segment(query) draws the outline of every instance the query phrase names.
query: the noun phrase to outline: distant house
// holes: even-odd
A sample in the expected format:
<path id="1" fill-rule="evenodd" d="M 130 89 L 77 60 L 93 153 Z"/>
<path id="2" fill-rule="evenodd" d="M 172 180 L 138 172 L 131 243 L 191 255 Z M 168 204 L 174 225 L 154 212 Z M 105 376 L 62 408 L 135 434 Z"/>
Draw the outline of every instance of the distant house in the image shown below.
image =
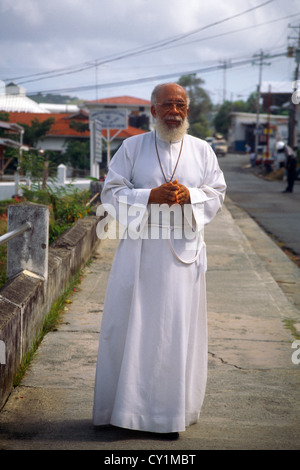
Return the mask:
<path id="1" fill-rule="evenodd" d="M 120 145 L 124 139 L 135 135 L 142 134 L 152 127 L 151 103 L 147 100 L 128 96 L 117 97 L 85 102 L 84 105 L 77 106 L 69 105 L 60 105 L 38 104 L 26 97 L 25 89 L 13 83 L 11 83 L 3 87 L 2 93 L 0 93 L 0 110 L 9 113 L 9 122 L 21 125 L 25 124 L 30 126 L 34 118 L 41 122 L 54 117 L 54 123 L 47 134 L 41 138 L 36 144 L 36 148 L 45 151 L 56 151 L 64 153 L 66 149 L 67 142 L 71 139 L 85 139 L 90 140 L 90 112 L 100 109 L 117 108 L 126 109 L 127 121 L 126 123 L 127 127 L 121 130 L 117 129 L 110 129 L 110 138 L 112 141 L 110 148 L 113 154 Z M 82 132 L 72 126 L 73 122 L 86 124 L 86 129 Z M 106 138 L 107 136 L 107 131 L 104 127 L 101 134 Z M 105 150 L 103 164 L 105 165 L 106 159 Z"/>
<path id="2" fill-rule="evenodd" d="M 83 122 L 89 125 L 89 116 L 90 110 L 113 108 L 119 108 L 126 109 L 128 118 L 127 129 L 122 130 L 115 139 L 111 150 L 118 148 L 124 139 L 134 135 L 140 134 L 153 127 L 150 101 L 139 98 L 128 96 L 122 96 L 85 102 L 84 105 L 60 105 L 44 103 L 37 103 L 26 96 L 26 90 L 21 86 L 14 83 L 5 84 L 1 81 L 2 85 L 0 92 L 0 111 L 9 113 L 9 122 L 30 125 L 33 119 L 37 119 L 41 122 L 51 117 L 56 119 L 48 134 L 37 143 L 37 147 L 44 150 L 64 151 L 68 139 L 90 138 L 90 131 L 80 132 L 69 126 L 72 120 Z M 110 132 L 111 136 L 115 135 L 117 130 L 112 129 Z M 107 132 L 103 128 L 103 135 L 106 136 Z"/>
<path id="3" fill-rule="evenodd" d="M 298 101 L 299 99 L 299 82 L 287 81 L 289 82 L 263 82 L 261 89 L 262 104 L 264 112 L 269 112 L 276 114 L 279 112 L 285 111 L 290 115 L 288 126 L 288 141 L 294 143 L 294 145 L 299 147 L 300 143 L 300 109 L 299 105 L 295 108 L 292 97 L 295 90 L 295 84 L 298 83 Z M 294 115 L 294 110 L 297 113 Z"/>
<path id="4" fill-rule="evenodd" d="M 89 111 L 118 108 L 125 109 L 127 110 L 128 121 L 128 125 L 132 127 L 144 130 L 152 129 L 153 125 L 153 118 L 151 112 L 151 102 L 143 99 L 125 95 L 126 96 L 110 97 L 112 98 L 101 99 L 94 101 L 88 101 L 84 103 L 83 107 Z"/>
<path id="5" fill-rule="evenodd" d="M 89 124 L 89 116 L 87 112 L 81 109 L 79 112 L 74 114 L 66 113 L 47 113 L 43 114 L 39 113 L 9 113 L 9 120 L 11 123 L 15 123 L 31 125 L 32 119 L 38 119 L 41 123 L 51 117 L 54 118 L 54 123 L 47 134 L 39 140 L 36 146 L 39 149 L 64 152 L 69 139 L 90 139 L 90 131 L 86 129 L 83 133 L 69 126 L 72 121 Z M 117 138 L 118 146 L 125 138 L 145 132 L 128 125 L 128 128 L 123 130 L 118 136 Z M 103 135 L 105 135 L 107 131 L 103 130 Z M 116 131 L 112 131 L 113 135 Z"/>
<path id="6" fill-rule="evenodd" d="M 40 101 L 39 106 L 42 110 L 45 110 L 42 112 L 49 112 L 53 114 L 56 113 L 75 113 L 79 112 L 80 109 L 78 105 L 74 104 L 67 104 L 69 103 L 64 104 L 46 103 L 41 102 Z"/>
<path id="7" fill-rule="evenodd" d="M 231 150 L 237 152 L 244 152 L 247 144 L 254 150 L 255 144 L 256 118 L 256 114 L 252 113 L 236 112 L 232 112 L 230 116 L 231 118 L 231 123 L 228 138 L 228 145 Z M 259 117 L 259 137 L 258 144 L 263 150 L 267 146 L 268 140 L 267 127 L 270 126 L 269 137 L 269 148 L 271 152 L 277 139 L 287 141 L 288 135 L 288 124 L 289 116 L 260 114 Z"/>
<path id="8" fill-rule="evenodd" d="M 267 142 L 267 127 L 270 126 L 269 137 L 269 150 L 277 140 L 281 140 L 287 143 L 291 132 L 291 122 L 289 112 L 292 106 L 293 82 L 263 82 L 261 85 L 261 104 L 263 111 L 259 116 L 259 147 L 265 149 Z M 256 122 L 257 114 L 232 112 L 231 115 L 231 125 L 229 133 L 229 145 L 233 151 L 244 151 L 247 143 L 254 149 Z M 300 144 L 300 109 L 298 105 L 296 121 L 296 132 L 295 145 Z M 285 115 L 281 113 L 285 110 Z"/>
<path id="9" fill-rule="evenodd" d="M 283 108 L 287 110 L 291 102 L 291 96 L 293 92 L 293 85 L 292 80 L 288 82 L 262 82 L 261 89 L 262 106 L 265 113 L 267 113 L 270 109 L 271 113 L 275 113 L 276 111 Z"/>
<path id="10" fill-rule="evenodd" d="M 54 123 L 51 127 L 48 133 L 37 142 L 36 148 L 44 150 L 58 151 L 63 152 L 65 148 L 68 139 L 71 138 L 77 139 L 78 138 L 89 138 L 89 131 L 81 133 L 70 127 L 70 124 L 72 120 L 88 123 L 88 115 L 81 112 L 75 115 L 67 113 L 67 114 L 62 113 L 58 114 L 46 113 L 21 113 L 11 112 L 9 115 L 9 121 L 14 123 L 30 125 L 33 120 L 36 119 L 41 123 L 50 118 L 54 118 Z"/>
<path id="11" fill-rule="evenodd" d="M 0 175 L 3 175 L 7 167 L 12 160 L 12 157 L 6 157 L 5 150 L 8 148 L 12 148 L 20 150 L 23 149 L 27 150 L 27 146 L 23 146 L 22 139 L 23 134 L 24 130 L 20 125 L 8 122 L 0 121 Z"/>
<path id="12" fill-rule="evenodd" d="M 48 111 L 39 106 L 37 103 L 26 96 L 26 90 L 22 87 L 11 82 L 11 83 L 3 86 L 2 93 L 0 93 L 0 112 L 8 112 L 33 113 L 37 114 L 44 113 L 48 113 Z"/>

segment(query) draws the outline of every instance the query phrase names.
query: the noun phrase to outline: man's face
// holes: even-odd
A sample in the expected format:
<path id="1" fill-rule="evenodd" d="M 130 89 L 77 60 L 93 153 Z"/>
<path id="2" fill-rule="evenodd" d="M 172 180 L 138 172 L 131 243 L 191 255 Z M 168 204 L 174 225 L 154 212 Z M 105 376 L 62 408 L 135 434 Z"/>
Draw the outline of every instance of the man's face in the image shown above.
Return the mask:
<path id="1" fill-rule="evenodd" d="M 156 105 L 151 107 L 151 111 L 153 116 L 165 124 L 169 130 L 177 129 L 183 122 L 188 115 L 187 98 L 185 91 L 179 86 L 175 84 L 167 84 L 159 90 L 157 96 L 157 100 Z"/>

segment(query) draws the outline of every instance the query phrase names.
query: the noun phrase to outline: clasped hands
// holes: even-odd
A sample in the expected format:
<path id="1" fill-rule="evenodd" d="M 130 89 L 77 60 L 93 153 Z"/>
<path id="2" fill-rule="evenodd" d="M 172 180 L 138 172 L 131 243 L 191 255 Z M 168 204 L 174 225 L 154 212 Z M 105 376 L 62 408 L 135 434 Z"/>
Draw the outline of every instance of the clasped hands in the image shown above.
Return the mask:
<path id="1" fill-rule="evenodd" d="M 151 190 L 148 202 L 150 204 L 167 204 L 170 206 L 174 204 L 184 205 L 185 204 L 190 203 L 190 195 L 189 191 L 187 187 L 183 185 L 178 183 L 178 180 L 174 180 L 173 182 L 166 183 L 162 185 Z"/>

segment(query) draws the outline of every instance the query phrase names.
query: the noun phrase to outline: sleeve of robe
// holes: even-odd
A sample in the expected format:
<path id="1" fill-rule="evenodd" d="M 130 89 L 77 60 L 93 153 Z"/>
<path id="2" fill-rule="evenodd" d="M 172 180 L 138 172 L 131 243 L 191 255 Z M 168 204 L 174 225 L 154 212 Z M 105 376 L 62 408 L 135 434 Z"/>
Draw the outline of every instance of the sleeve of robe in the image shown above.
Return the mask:
<path id="1" fill-rule="evenodd" d="M 112 159 L 101 195 L 101 200 L 104 207 L 112 217 L 117 219 L 123 226 L 127 227 L 134 218 L 138 218 L 139 223 L 142 227 L 147 222 L 148 216 L 147 206 L 150 193 L 152 188 L 135 188 L 131 181 L 132 167 L 134 163 L 134 157 L 128 154 L 127 146 L 123 143 Z M 221 208 L 224 201 L 226 186 L 223 174 L 219 167 L 216 155 L 208 144 L 205 143 L 203 149 L 204 153 L 205 169 L 203 183 L 199 188 L 194 188 L 188 187 L 190 193 L 190 197 L 194 219 L 200 232 L 204 225 L 210 222 Z"/>
<path id="2" fill-rule="evenodd" d="M 188 188 L 190 193 L 190 200 L 193 208 L 193 212 L 196 222 L 199 227 L 199 229 L 210 222 L 221 209 L 224 201 L 226 189 L 226 185 L 223 173 L 220 169 L 216 155 L 208 143 L 205 150 L 205 172 L 202 185 L 198 188 Z"/>
<path id="3" fill-rule="evenodd" d="M 151 188 L 135 188 L 131 181 L 132 167 L 134 163 L 134 157 L 129 154 L 125 144 L 123 143 L 110 162 L 109 170 L 106 177 L 103 189 L 101 193 L 101 201 L 104 208 L 109 214 L 111 220 L 116 219 L 125 229 L 129 227 L 132 221 L 136 219 L 142 228 L 148 220 L 148 210 L 147 206 Z"/>

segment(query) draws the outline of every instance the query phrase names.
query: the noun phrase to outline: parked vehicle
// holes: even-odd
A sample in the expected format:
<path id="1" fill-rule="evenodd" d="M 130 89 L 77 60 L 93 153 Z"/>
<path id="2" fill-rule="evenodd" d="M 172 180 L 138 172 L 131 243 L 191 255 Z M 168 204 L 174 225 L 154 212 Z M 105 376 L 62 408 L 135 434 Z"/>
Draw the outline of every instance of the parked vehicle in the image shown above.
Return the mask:
<path id="1" fill-rule="evenodd" d="M 212 146 L 217 156 L 221 156 L 225 157 L 228 151 L 228 147 L 227 142 L 223 139 L 217 140 L 219 139 L 215 140 L 214 141 L 212 145 Z"/>
<path id="2" fill-rule="evenodd" d="M 211 145 L 212 145 L 214 141 L 214 137 L 209 137 L 211 136 L 207 137 L 206 138 L 205 140 Z"/>

